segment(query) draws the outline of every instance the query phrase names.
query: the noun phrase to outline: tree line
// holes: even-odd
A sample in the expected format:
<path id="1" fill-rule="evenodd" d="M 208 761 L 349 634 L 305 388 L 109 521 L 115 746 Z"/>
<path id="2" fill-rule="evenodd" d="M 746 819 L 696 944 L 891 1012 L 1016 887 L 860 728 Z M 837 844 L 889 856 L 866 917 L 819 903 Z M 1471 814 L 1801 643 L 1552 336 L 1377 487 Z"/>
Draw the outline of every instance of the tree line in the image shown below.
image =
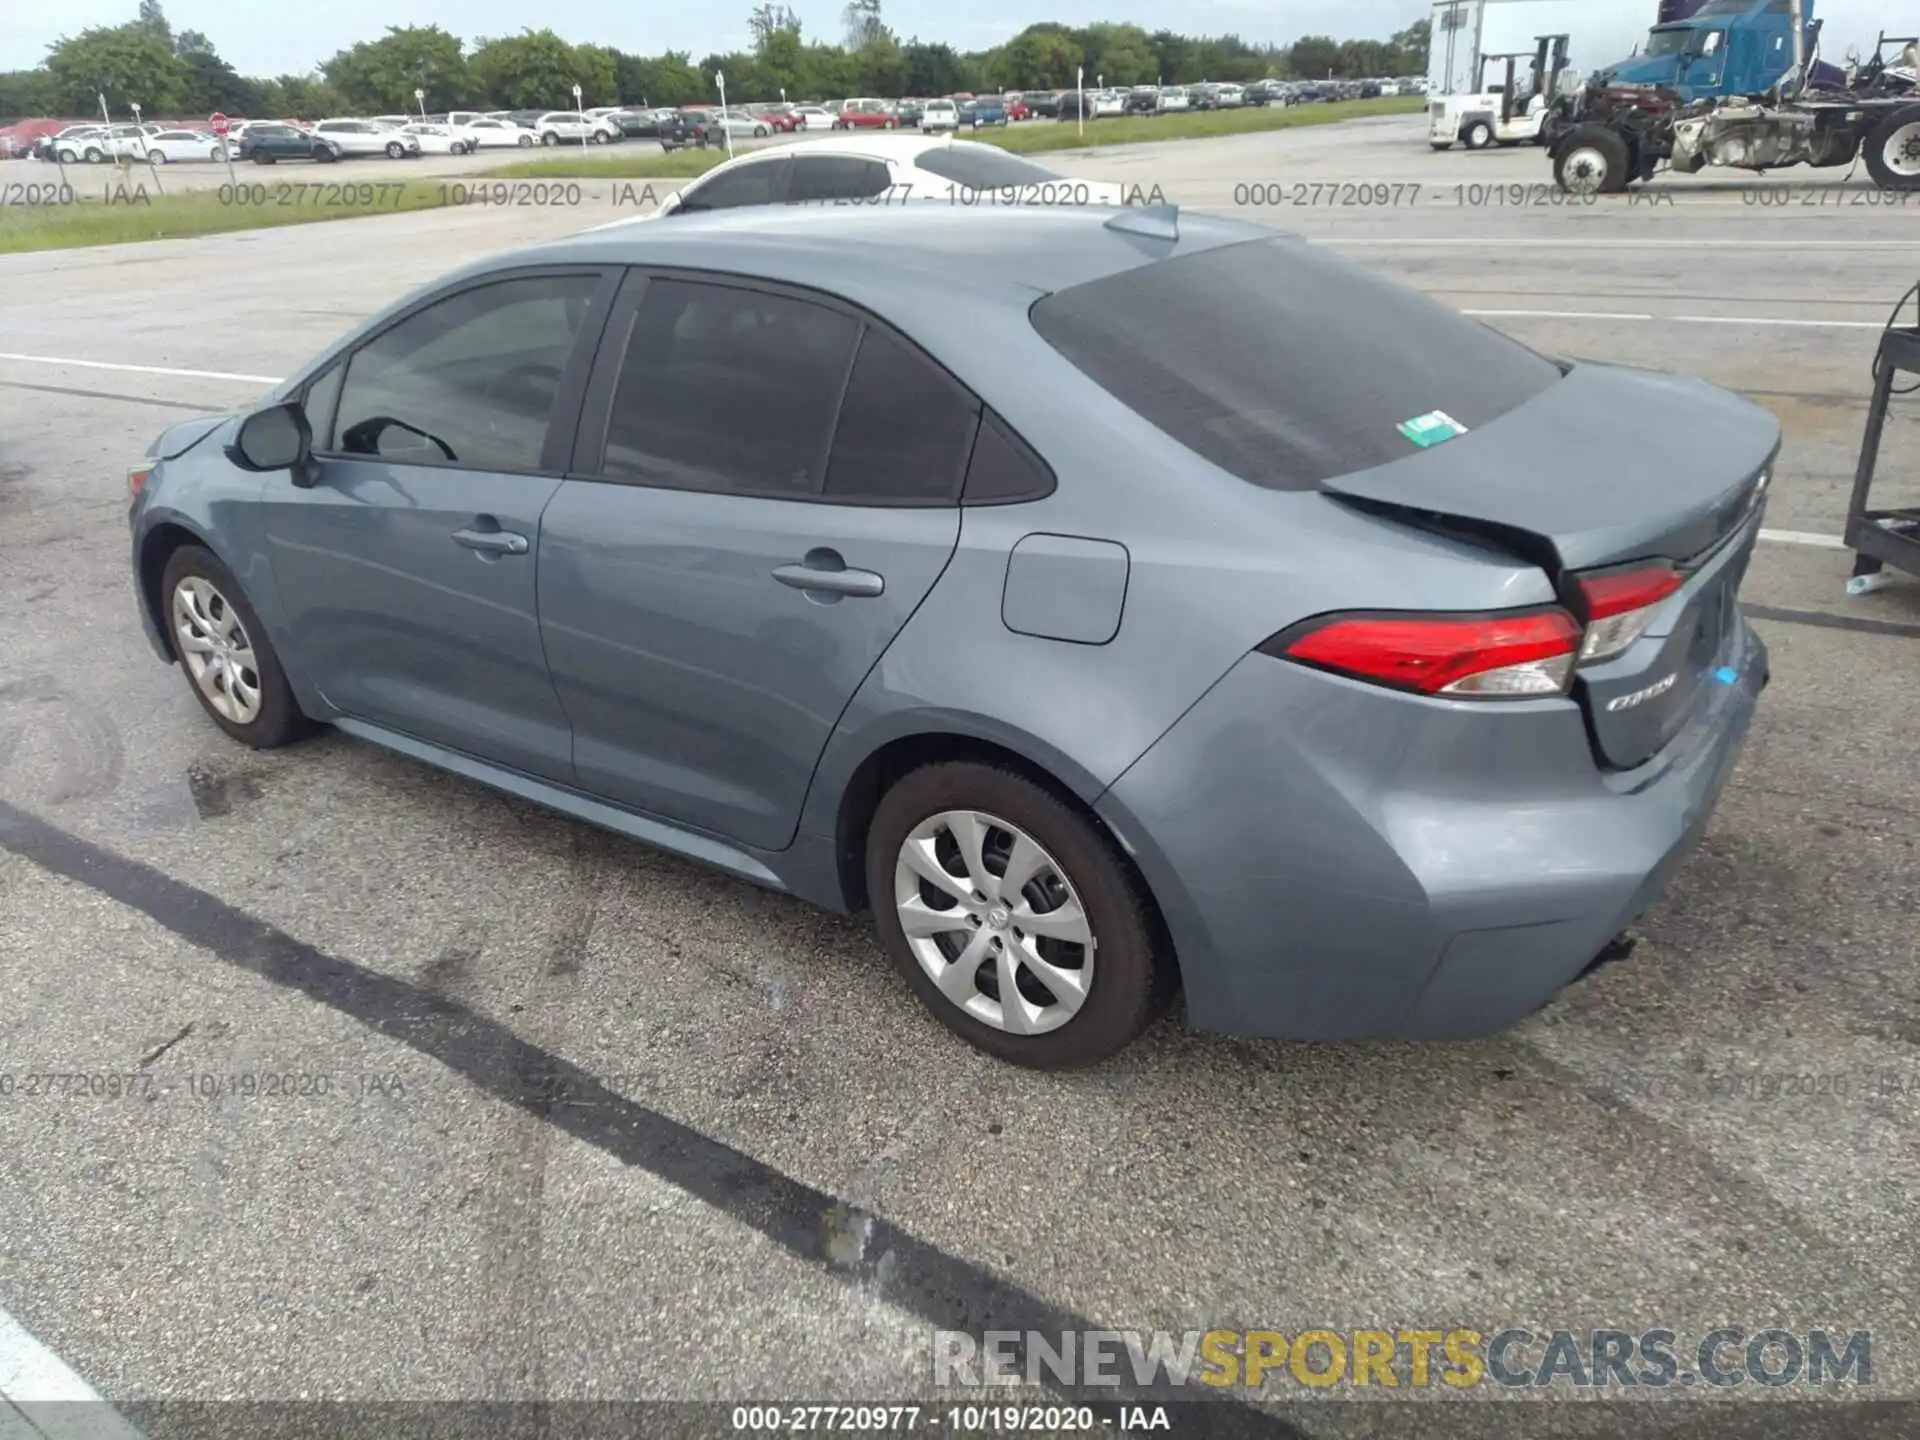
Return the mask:
<path id="1" fill-rule="evenodd" d="M 829 99 L 1071 87 L 1083 68 L 1086 84 L 1245 82 L 1261 78 L 1369 78 L 1424 73 L 1429 34 L 1424 17 L 1385 41 L 1305 36 L 1288 46 L 1250 44 L 1236 36 L 1194 37 L 1130 25 L 1035 23 L 991 50 L 960 52 L 945 44 L 898 38 L 883 19 L 880 0 L 850 0 L 842 15 L 843 33 L 829 41 L 807 38 L 790 6 L 763 2 L 750 11 L 751 49 L 694 61 L 689 51 L 642 57 L 599 45 L 570 43 L 548 28 L 467 42 L 437 26 L 389 27 L 385 35 L 341 50 L 310 75 L 242 76 L 198 30 L 173 31 L 158 0 L 141 0 L 136 19 L 120 26 L 92 28 L 54 43 L 40 68 L 0 74 L 0 119 L 97 113 L 102 92 L 117 117 L 137 103 L 149 116 L 193 116 L 218 111 L 238 116 L 295 116 L 412 111 L 420 89 L 425 110 L 566 107 L 577 84 L 584 105 L 712 103 L 723 74 L 728 101 Z"/>

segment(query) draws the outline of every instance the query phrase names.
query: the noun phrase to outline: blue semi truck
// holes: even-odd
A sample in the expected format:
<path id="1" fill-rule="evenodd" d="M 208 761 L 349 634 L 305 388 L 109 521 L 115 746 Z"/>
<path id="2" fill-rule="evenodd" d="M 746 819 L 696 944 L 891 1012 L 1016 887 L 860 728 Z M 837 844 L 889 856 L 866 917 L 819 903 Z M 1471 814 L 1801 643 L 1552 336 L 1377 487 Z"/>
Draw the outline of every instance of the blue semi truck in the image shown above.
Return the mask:
<path id="1" fill-rule="evenodd" d="M 1795 165 L 1834 167 L 1862 160 L 1875 183 L 1885 189 L 1920 190 L 1920 39 L 1882 35 L 1871 60 L 1845 69 L 1818 60 L 1819 22 L 1811 17 L 1811 0 L 1663 0 L 1659 19 L 1636 55 L 1600 69 L 1578 93 L 1562 99 L 1546 128 L 1546 144 L 1561 189 L 1614 193 L 1665 168 L 1685 174 L 1715 165 L 1757 172 Z"/>

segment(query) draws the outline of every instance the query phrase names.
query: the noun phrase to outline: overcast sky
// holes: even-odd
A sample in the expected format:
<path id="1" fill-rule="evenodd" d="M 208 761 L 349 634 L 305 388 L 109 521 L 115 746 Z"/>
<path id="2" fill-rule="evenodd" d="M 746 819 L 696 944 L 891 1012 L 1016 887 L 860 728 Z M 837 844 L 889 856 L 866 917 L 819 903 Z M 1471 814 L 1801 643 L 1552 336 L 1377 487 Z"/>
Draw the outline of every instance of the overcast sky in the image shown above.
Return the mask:
<path id="1" fill-rule="evenodd" d="M 654 55 L 673 48 L 695 57 L 747 48 L 749 0 L 692 6 L 613 0 L 574 0 L 556 7 L 530 7 L 522 0 L 328 0 L 285 8 L 249 0 L 168 0 L 165 10 L 174 30 L 199 29 L 242 74 L 261 76 L 307 72 L 343 47 L 381 35 L 389 25 L 437 24 L 468 41 L 548 23 L 569 41 L 607 44 L 631 53 Z M 975 0 L 960 6 L 945 0 L 883 0 L 883 16 L 900 37 L 947 43 L 962 51 L 988 48 L 1040 18 L 1075 24 L 1130 21 L 1150 30 L 1165 27 L 1190 35 L 1238 34 L 1249 41 L 1285 43 L 1310 32 L 1345 38 L 1383 38 L 1429 12 L 1427 0 L 1294 0 L 1274 7 L 1147 0 Z M 133 19 L 138 0 L 0 0 L 0 71 L 33 67 L 61 35 Z M 1560 29 L 1572 33 L 1572 60 L 1582 72 L 1624 56 L 1654 18 L 1658 0 L 1543 0 L 1537 4 L 1506 2 L 1503 11 L 1553 11 L 1560 24 L 1519 24 L 1521 31 Z M 1902 23 L 1883 6 L 1864 0 L 1833 0 L 1814 11 L 1827 18 L 1825 53 L 1837 62 L 1848 42 L 1870 49 L 1879 25 Z M 795 6 L 808 38 L 837 39 L 842 0 L 800 0 Z"/>

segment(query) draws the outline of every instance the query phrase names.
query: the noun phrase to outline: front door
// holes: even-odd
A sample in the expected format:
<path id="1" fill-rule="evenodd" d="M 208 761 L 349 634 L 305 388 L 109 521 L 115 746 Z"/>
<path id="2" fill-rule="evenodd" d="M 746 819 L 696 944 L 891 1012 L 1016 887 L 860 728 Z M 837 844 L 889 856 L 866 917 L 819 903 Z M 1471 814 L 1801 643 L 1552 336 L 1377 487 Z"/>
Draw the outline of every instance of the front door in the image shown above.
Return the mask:
<path id="1" fill-rule="evenodd" d="M 541 532 L 538 601 L 549 666 L 575 731 L 574 762 L 581 786 L 618 803 L 761 850 L 790 843 L 816 763 L 850 699 L 944 569 L 959 539 L 957 497 L 979 419 L 979 404 L 914 347 L 853 312 L 769 287 L 685 278 L 631 282 L 608 326 L 584 412 L 577 466 L 549 507 Z"/>
<path id="2" fill-rule="evenodd" d="M 306 490 L 276 480 L 267 489 L 266 537 L 293 661 L 344 714 L 543 778 L 572 783 L 570 728 L 547 673 L 535 607 L 535 563 L 542 514 L 559 487 L 579 392 L 613 283 L 596 270 L 572 269 L 476 283 L 417 309 L 350 354 L 330 418 L 318 384 L 311 393 L 319 483 Z"/>

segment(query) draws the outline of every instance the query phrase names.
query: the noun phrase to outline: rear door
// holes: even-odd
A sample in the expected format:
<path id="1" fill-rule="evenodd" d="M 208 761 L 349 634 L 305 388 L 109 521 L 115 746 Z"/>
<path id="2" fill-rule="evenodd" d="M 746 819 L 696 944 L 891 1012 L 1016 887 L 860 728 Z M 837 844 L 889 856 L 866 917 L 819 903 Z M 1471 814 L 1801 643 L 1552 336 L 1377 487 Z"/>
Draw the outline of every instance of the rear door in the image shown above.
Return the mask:
<path id="1" fill-rule="evenodd" d="M 979 419 L 979 403 L 921 353 L 883 327 L 817 296 L 682 272 L 630 278 L 607 329 L 586 402 L 574 467 L 543 517 L 538 568 L 541 627 L 556 688 L 573 724 L 575 769 L 584 788 L 616 802 L 756 849 L 780 849 L 791 841 L 816 762 L 852 695 L 945 568 L 959 537 L 957 498 Z"/>

